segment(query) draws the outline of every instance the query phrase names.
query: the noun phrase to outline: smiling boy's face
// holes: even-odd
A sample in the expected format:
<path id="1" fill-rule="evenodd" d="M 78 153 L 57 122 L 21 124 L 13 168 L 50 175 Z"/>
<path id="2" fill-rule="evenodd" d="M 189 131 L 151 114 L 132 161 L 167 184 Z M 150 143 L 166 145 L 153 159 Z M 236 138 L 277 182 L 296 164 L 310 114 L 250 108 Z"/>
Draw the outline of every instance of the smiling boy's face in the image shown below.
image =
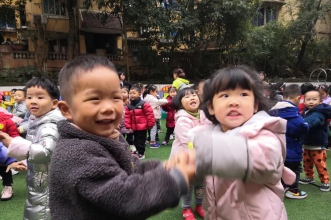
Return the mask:
<path id="1" fill-rule="evenodd" d="M 14 95 L 14 99 L 16 103 L 19 103 L 25 100 L 25 96 L 24 91 L 18 90 L 17 90 Z"/>
<path id="2" fill-rule="evenodd" d="M 317 91 L 310 91 L 306 93 L 305 96 L 304 102 L 305 106 L 309 109 L 311 109 L 322 103 L 322 101 L 320 93 Z"/>
<path id="3" fill-rule="evenodd" d="M 114 71 L 106 67 L 100 66 L 82 74 L 74 80 L 71 86 L 74 88 L 72 93 L 70 102 L 60 101 L 58 106 L 64 116 L 81 129 L 89 133 L 104 137 L 108 137 L 112 135 L 122 119 L 123 109 L 123 99 L 118 76 Z"/>

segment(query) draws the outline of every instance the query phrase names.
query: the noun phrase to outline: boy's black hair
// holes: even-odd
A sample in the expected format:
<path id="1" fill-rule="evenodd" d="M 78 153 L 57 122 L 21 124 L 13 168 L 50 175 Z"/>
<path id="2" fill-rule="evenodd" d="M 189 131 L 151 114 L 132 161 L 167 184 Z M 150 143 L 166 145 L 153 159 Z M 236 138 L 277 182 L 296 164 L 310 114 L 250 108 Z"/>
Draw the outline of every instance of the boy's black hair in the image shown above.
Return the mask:
<path id="1" fill-rule="evenodd" d="M 215 124 L 219 124 L 215 116 L 209 114 L 209 107 L 212 107 L 212 102 L 214 95 L 225 90 L 234 90 L 238 87 L 252 91 L 254 95 L 254 100 L 258 107 L 258 111 L 265 110 L 263 111 L 268 111 L 268 102 L 263 93 L 263 84 L 261 78 L 257 72 L 249 67 L 245 66 L 240 66 L 236 67 L 232 67 L 221 69 L 217 71 L 214 77 L 206 81 L 203 90 L 204 98 L 202 108 L 207 118 Z"/>
<path id="2" fill-rule="evenodd" d="M 141 87 L 137 85 L 133 85 L 130 89 L 130 91 L 132 90 L 136 90 L 138 93 L 141 93 Z"/>
<path id="3" fill-rule="evenodd" d="M 301 94 L 303 95 L 309 91 L 314 90 L 315 90 L 315 88 L 313 84 L 311 83 L 305 83 L 301 85 Z"/>
<path id="4" fill-rule="evenodd" d="M 29 88 L 34 87 L 40 87 L 45 90 L 47 91 L 47 92 L 50 96 L 52 100 L 57 99 L 59 99 L 60 95 L 60 92 L 56 84 L 50 80 L 46 78 L 43 78 L 35 77 L 33 78 L 27 82 L 24 89 L 27 91 Z"/>
<path id="5" fill-rule="evenodd" d="M 144 87 L 142 83 L 138 83 L 134 85 L 138 87 L 141 89 L 145 88 Z"/>
<path id="6" fill-rule="evenodd" d="M 319 94 L 320 100 L 321 102 L 323 100 L 322 95 L 317 89 L 312 89 L 314 90 L 310 90 L 305 93 L 305 94 L 312 91 L 317 92 Z"/>
<path id="7" fill-rule="evenodd" d="M 14 92 L 17 93 L 15 92 L 19 91 L 23 92 L 25 98 L 26 96 L 26 90 L 24 89 L 18 89 Z"/>
<path id="8" fill-rule="evenodd" d="M 181 101 L 183 97 L 189 94 L 196 94 L 195 90 L 191 88 L 187 87 L 186 88 L 180 89 L 177 94 L 172 100 L 172 106 L 175 110 L 176 111 L 181 110 L 179 109 L 183 109 L 183 107 Z"/>
<path id="9" fill-rule="evenodd" d="M 59 74 L 59 84 L 61 91 L 61 96 L 63 100 L 68 102 L 71 101 L 71 98 L 73 94 L 74 88 L 73 82 L 78 79 L 79 76 L 87 72 L 92 70 L 97 67 L 104 67 L 108 68 L 116 73 L 116 70 L 113 64 L 106 57 L 96 56 L 80 56 L 69 62 L 64 65 Z"/>
<path id="10" fill-rule="evenodd" d="M 301 89 L 299 85 L 295 84 L 291 84 L 286 86 L 283 92 L 283 95 L 284 99 L 293 99 L 299 96 L 301 96 Z"/>
<path id="11" fill-rule="evenodd" d="M 18 90 L 14 88 L 13 88 L 11 91 L 11 93 L 14 93 Z"/>

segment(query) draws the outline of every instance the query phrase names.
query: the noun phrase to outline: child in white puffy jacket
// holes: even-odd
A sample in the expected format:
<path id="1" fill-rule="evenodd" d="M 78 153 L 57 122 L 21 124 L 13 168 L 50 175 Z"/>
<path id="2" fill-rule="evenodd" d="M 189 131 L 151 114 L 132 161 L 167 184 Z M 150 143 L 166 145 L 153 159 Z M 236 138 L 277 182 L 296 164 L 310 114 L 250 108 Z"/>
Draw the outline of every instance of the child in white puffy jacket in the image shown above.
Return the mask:
<path id="1" fill-rule="evenodd" d="M 156 121 L 161 119 L 161 106 L 168 103 L 168 100 L 166 99 L 158 99 L 157 96 L 158 94 L 158 90 L 156 86 L 154 85 L 149 85 L 145 91 L 143 96 L 145 101 L 149 103 L 151 106 L 153 110 Z M 151 138 L 150 143 L 150 148 L 158 148 L 161 146 L 155 140 L 157 132 L 157 124 L 155 124 L 151 130 L 150 135 Z"/>

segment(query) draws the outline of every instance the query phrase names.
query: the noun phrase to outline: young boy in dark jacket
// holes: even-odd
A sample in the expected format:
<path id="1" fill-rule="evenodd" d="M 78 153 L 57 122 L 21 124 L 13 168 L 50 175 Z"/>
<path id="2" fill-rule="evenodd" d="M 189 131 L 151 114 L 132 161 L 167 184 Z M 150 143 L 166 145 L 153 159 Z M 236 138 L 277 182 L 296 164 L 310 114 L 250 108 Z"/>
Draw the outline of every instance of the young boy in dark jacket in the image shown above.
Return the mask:
<path id="1" fill-rule="evenodd" d="M 309 128 L 307 123 L 303 119 L 299 113 L 299 110 L 297 106 L 300 102 L 301 90 L 299 86 L 295 84 L 291 84 L 286 87 L 283 92 L 283 101 L 278 102 L 269 112 L 271 116 L 277 116 L 287 120 L 286 137 L 286 157 L 284 165 L 293 171 L 296 175 L 296 181 L 290 186 L 284 186 L 289 188 L 284 195 L 288 198 L 297 199 L 303 199 L 307 196 L 306 192 L 302 191 L 298 189 L 298 184 L 302 167 L 301 163 L 302 159 L 302 145 L 301 140 L 304 134 L 307 133 Z"/>
<path id="2" fill-rule="evenodd" d="M 131 88 L 129 93 L 130 97 L 130 103 L 126 106 L 125 113 L 125 127 L 131 132 L 133 132 L 134 138 L 134 144 L 137 150 L 136 154 L 139 159 L 145 159 L 145 153 L 144 155 L 146 145 L 146 141 L 147 129 L 151 129 L 155 125 L 156 121 L 154 115 L 153 110 L 150 104 L 141 99 L 141 91 L 140 87 L 134 85 Z"/>
<path id="3" fill-rule="evenodd" d="M 154 160 L 150 160 L 142 163 L 127 150 L 128 145 L 117 129 L 123 115 L 123 103 L 119 80 L 114 67 L 106 58 L 93 56 L 82 56 L 68 63 L 64 66 L 59 75 L 59 81 L 62 99 L 57 106 L 68 120 L 59 122 L 58 127 L 60 138 L 53 154 L 50 169 L 50 207 L 52 220 L 74 219 L 85 220 L 96 219 L 100 220 L 145 219 L 167 208 L 174 207 L 178 204 L 181 195 L 187 191 L 188 180 L 192 178 L 195 168 L 188 164 L 188 155 L 178 168 L 167 171 L 161 162 Z"/>
<path id="4" fill-rule="evenodd" d="M 303 111 L 302 116 L 309 126 L 309 132 L 304 136 L 303 141 L 303 147 L 304 151 L 303 156 L 303 163 L 304 171 L 306 176 L 304 179 L 300 179 L 299 184 L 308 184 L 314 182 L 314 172 L 313 167 L 315 164 L 321 182 L 320 191 L 330 191 L 330 186 L 329 173 L 326 164 L 327 154 L 325 149 L 328 145 L 328 138 L 327 133 L 328 127 L 328 123 L 327 119 L 331 118 L 331 106 L 326 104 L 322 103 L 322 98 L 320 92 L 313 90 L 306 92 L 304 102 L 306 107 Z"/>

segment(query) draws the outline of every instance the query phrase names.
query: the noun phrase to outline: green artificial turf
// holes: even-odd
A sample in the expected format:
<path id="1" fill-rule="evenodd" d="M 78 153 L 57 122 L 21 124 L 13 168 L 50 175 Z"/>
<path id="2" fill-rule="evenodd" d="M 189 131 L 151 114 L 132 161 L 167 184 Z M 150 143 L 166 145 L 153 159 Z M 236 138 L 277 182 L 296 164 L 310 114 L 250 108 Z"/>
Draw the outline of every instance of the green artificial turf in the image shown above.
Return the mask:
<path id="1" fill-rule="evenodd" d="M 323 192 L 319 190 L 319 188 L 313 185 L 300 185 L 300 189 L 306 191 L 308 195 L 306 199 L 300 200 L 283 199 L 287 210 L 289 220 L 301 220 L 306 219 L 323 220 L 327 220 L 331 219 L 331 196 L 330 192 Z M 14 176 L 14 196 L 12 200 L 8 201 L 0 201 L 0 220 L 21 220 L 23 217 L 23 213 L 26 194 L 25 177 L 26 172 L 20 172 L 19 174 Z M 182 218 L 180 204 L 175 209 L 168 209 L 150 218 L 152 220 L 181 220 Z M 162 146 L 158 149 L 154 149 L 146 148 L 146 159 L 150 159 L 154 158 L 164 160 L 168 158 L 171 148 L 171 143 L 167 146 Z M 165 131 L 163 127 L 163 133 L 159 133 L 160 137 L 160 143 L 162 143 Z M 320 184 L 318 177 L 316 173 L 315 178 L 316 184 Z M 331 170 L 331 163 L 329 160 L 328 166 L 328 170 Z M 330 156 L 331 152 L 328 150 L 328 156 Z M 166 124 L 163 120 L 162 125 Z"/>

